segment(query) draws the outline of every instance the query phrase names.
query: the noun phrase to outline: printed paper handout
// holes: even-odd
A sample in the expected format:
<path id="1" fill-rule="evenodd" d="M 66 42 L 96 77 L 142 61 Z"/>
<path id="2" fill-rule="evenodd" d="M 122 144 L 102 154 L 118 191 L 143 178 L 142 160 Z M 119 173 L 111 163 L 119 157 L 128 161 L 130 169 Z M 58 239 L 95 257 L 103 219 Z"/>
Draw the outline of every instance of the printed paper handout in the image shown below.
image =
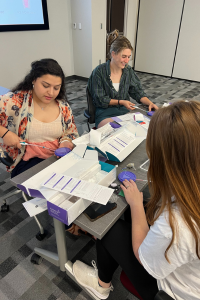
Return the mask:
<path id="1" fill-rule="evenodd" d="M 123 130 L 123 131 L 116 135 L 111 137 L 102 143 L 102 144 L 99 148 L 100 150 L 104 152 L 108 152 L 112 154 L 117 157 L 125 148 L 135 140 L 135 134 L 132 133 L 127 130 Z"/>
<path id="2" fill-rule="evenodd" d="M 59 191 L 65 193 L 79 197 L 105 205 L 108 201 L 113 193 L 113 189 L 108 188 L 97 184 L 96 183 L 88 182 L 84 180 L 78 178 L 74 178 L 70 176 L 65 175 L 56 173 L 53 173 L 48 177 L 42 185 L 45 187 Z"/>

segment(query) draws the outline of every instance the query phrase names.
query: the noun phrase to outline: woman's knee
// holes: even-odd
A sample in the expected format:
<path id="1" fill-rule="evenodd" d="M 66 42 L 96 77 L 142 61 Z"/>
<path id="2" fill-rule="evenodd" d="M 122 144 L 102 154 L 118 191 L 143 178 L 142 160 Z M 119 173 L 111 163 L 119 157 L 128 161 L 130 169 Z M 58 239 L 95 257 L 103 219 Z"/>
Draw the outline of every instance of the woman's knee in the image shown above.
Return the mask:
<path id="1" fill-rule="evenodd" d="M 127 238 L 127 239 L 131 238 L 131 224 L 128 223 L 123 220 L 119 219 L 113 226 L 109 231 L 103 238 L 101 241 L 104 246 L 108 244 L 115 245 L 116 245 L 120 242 L 118 241 L 122 241 Z"/>
<path id="2" fill-rule="evenodd" d="M 108 123 L 111 122 L 115 121 L 111 118 L 107 118 L 103 120 L 99 123 L 98 128 L 102 127 Z"/>

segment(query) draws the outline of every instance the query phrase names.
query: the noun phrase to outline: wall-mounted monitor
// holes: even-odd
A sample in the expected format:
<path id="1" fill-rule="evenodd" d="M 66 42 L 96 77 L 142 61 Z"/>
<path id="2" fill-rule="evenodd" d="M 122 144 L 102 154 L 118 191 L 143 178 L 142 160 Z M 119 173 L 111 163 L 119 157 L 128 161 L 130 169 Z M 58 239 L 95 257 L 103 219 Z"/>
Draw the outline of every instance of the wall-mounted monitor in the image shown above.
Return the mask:
<path id="1" fill-rule="evenodd" d="M 49 30 L 48 14 L 47 9 L 47 4 L 46 0 L 0 0 L 0 31 L 16 31 L 39 30 Z"/>

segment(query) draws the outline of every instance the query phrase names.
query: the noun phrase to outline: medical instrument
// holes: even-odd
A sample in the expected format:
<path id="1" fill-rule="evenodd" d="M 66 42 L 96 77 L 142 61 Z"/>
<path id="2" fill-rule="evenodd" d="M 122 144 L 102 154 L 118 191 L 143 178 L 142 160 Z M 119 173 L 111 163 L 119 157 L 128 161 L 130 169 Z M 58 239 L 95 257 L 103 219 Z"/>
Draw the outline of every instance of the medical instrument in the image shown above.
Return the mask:
<path id="1" fill-rule="evenodd" d="M 20 144 L 23 145 L 28 145 L 33 146 L 40 147 L 44 149 L 47 149 L 51 151 L 56 151 L 54 149 L 45 147 L 46 146 L 42 146 L 29 143 L 20 141 Z"/>
<path id="2" fill-rule="evenodd" d="M 66 147 L 59 148 L 55 150 L 54 149 L 43 146 L 33 144 L 25 142 L 22 142 L 21 140 L 20 144 L 23 145 L 35 146 L 38 147 L 52 151 L 53 151 L 56 156 L 62 157 L 71 151 L 71 149 Z"/>

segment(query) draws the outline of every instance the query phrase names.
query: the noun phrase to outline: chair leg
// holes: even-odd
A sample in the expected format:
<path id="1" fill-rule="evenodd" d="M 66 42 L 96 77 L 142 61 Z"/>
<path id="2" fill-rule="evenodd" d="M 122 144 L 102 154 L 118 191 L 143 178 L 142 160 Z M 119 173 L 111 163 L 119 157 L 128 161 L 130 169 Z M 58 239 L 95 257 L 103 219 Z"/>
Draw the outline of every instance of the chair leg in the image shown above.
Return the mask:
<path id="1" fill-rule="evenodd" d="M 40 223 L 37 217 L 35 215 L 34 218 L 39 228 L 40 232 L 40 233 L 36 235 L 36 238 L 39 240 L 43 240 L 47 234 L 47 230 L 46 232 Z M 26 196 L 24 192 L 22 192 L 22 195 L 23 197 L 26 202 L 29 201 Z"/>
<path id="2" fill-rule="evenodd" d="M 19 193 L 21 193 L 21 190 L 16 189 L 16 190 L 6 194 L 5 196 L 1 197 L 1 200 L 3 200 L 3 205 L 1 207 L 1 212 L 8 212 L 9 210 L 9 204 L 7 204 L 6 200 L 10 197 Z"/>
<path id="3" fill-rule="evenodd" d="M 89 122 L 87 122 L 89 133 L 91 129 L 90 130 Z"/>

